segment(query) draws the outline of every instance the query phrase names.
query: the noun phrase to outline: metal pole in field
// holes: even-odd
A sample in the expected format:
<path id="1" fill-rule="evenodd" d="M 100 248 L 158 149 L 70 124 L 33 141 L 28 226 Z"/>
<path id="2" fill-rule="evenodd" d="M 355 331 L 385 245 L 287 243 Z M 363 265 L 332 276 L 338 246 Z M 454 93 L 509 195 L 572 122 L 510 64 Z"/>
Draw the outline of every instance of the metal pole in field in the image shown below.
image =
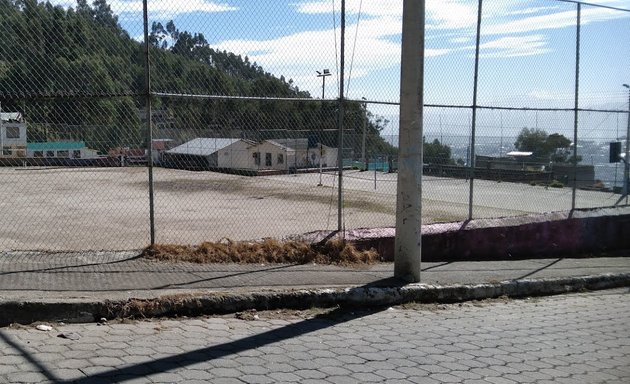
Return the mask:
<path id="1" fill-rule="evenodd" d="M 577 155 L 578 133 L 578 122 L 579 90 L 579 80 L 580 58 L 580 40 L 581 18 L 581 4 L 577 3 L 577 18 L 576 41 L 576 51 L 575 74 L 575 85 L 574 108 L 574 127 L 573 150 L 573 182 L 572 191 L 571 212 L 576 208 L 577 175 Z"/>
<path id="2" fill-rule="evenodd" d="M 473 201 L 475 169 L 475 148 L 476 126 L 477 101 L 478 87 L 479 52 L 480 46 L 480 34 L 482 15 L 482 0 L 479 0 L 478 5 L 478 12 L 476 36 L 475 59 L 474 74 L 473 97 L 472 112 L 471 131 L 470 154 L 470 173 L 469 196 L 469 205 L 468 220 L 472 220 L 473 216 Z"/>
<path id="3" fill-rule="evenodd" d="M 421 217 L 422 177 L 423 90 L 424 68 L 424 44 L 425 0 L 404 0 L 403 7 L 400 100 L 399 161 L 397 187 L 394 276 L 409 282 L 419 282 L 421 266 Z"/>
<path id="4" fill-rule="evenodd" d="M 624 87 L 628 88 L 628 116 L 627 121 L 626 144 L 625 163 L 624 172 L 625 191 L 626 201 L 626 206 L 628 203 L 628 196 L 630 185 L 630 85 L 624 83 Z"/>
<path id="5" fill-rule="evenodd" d="M 155 223 L 154 200 L 153 164 L 152 151 L 152 132 L 151 109 L 151 92 L 149 42 L 148 23 L 148 9 L 147 0 L 143 0 L 144 43 L 145 67 L 145 85 L 146 109 L 147 130 L 146 134 L 147 142 L 147 147 L 149 187 L 149 207 L 150 229 L 150 244 L 155 245 Z"/>
<path id="6" fill-rule="evenodd" d="M 367 171 L 366 151 L 366 141 L 367 125 L 368 121 L 367 112 L 367 103 L 363 103 L 363 121 L 362 144 L 362 158 L 361 156 L 362 164 L 362 169 L 363 171 Z M 361 99 L 366 100 L 364 97 Z"/>
<path id="7" fill-rule="evenodd" d="M 339 96 L 338 127 L 338 193 L 338 232 L 343 231 L 343 150 L 344 136 L 343 132 L 344 128 L 344 95 L 345 47 L 345 0 L 342 0 L 341 5 L 341 17 L 340 48 L 340 63 Z"/>

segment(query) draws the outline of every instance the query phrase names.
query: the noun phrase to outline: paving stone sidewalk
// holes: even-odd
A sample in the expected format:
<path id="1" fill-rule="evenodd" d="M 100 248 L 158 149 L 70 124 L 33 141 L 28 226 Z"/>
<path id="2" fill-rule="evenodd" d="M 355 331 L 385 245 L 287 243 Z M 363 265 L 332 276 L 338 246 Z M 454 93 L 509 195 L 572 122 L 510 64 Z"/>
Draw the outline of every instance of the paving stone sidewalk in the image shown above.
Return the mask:
<path id="1" fill-rule="evenodd" d="M 393 263 L 387 263 L 355 268 L 311 264 L 303 265 L 254 265 L 169 263 L 150 261 L 138 257 L 136 252 L 97 252 L 81 254 L 15 252 L 17 253 L 0 253 L 0 300 L 52 300 L 77 297 L 122 298 L 132 295 L 136 297 L 151 297 L 157 294 L 199 290 L 230 291 L 282 290 L 304 288 L 349 287 L 371 284 L 390 284 L 393 273 Z M 453 284 L 474 284 L 523 279 L 560 278 L 611 273 L 630 273 L 630 257 L 608 257 L 571 259 L 565 258 L 525 260 L 466 262 L 422 263 L 421 283 L 446 285 Z"/>
<path id="2" fill-rule="evenodd" d="M 263 312 L 245 319 L 228 316 L 172 320 L 133 321 L 129 323 L 57 325 L 50 331 L 40 331 L 31 326 L 0 329 L 0 382 L 5 383 L 269 383 L 359 383 L 376 382 L 399 383 L 597 383 L 618 384 L 630 382 L 630 290 L 620 289 L 523 300 L 496 300 L 488 302 L 447 305 L 417 305 L 358 311 L 335 310 L 326 316 L 313 317 L 311 313 L 291 313 Z M 81 336 L 76 340 L 61 338 L 62 333 Z"/>

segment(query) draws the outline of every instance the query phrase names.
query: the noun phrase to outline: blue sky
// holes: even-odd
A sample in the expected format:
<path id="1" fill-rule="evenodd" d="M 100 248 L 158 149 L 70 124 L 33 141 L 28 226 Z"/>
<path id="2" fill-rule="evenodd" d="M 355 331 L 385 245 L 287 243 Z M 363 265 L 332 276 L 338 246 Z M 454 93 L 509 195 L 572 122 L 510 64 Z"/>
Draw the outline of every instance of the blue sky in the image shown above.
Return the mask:
<path id="1" fill-rule="evenodd" d="M 203 33 L 210 44 L 220 49 L 248 56 L 269 72 L 293 80 L 300 89 L 310 91 L 315 98 L 321 95 L 321 79 L 316 77 L 316 70 L 329 68 L 334 75 L 327 79 L 326 97 L 337 97 L 340 0 L 291 0 L 287 1 L 225 0 L 149 0 L 150 21 L 166 22 L 172 18 L 180 30 Z M 552 0 L 485 0 L 483 8 L 479 86 L 479 105 L 573 108 L 575 72 L 576 5 Z M 402 0 L 347 0 L 346 70 L 347 98 L 398 102 Z M 426 0 L 425 103 L 471 105 L 473 89 L 474 47 L 477 10 L 477 0 Z M 630 13 L 583 5 L 582 9 L 580 107 L 627 108 L 627 91 L 621 84 L 630 82 Z M 119 17 L 120 23 L 135 39 L 142 36 L 141 14 L 142 0 L 112 0 L 108 2 Z M 390 117 L 392 134 L 397 128 L 395 107 L 373 107 L 373 111 Z M 592 0 L 593 3 L 630 9 L 630 0 Z M 465 114 L 440 111 L 441 121 L 461 120 Z M 532 125 L 531 117 L 516 122 L 515 126 Z M 427 110 L 430 120 L 436 118 Z"/>

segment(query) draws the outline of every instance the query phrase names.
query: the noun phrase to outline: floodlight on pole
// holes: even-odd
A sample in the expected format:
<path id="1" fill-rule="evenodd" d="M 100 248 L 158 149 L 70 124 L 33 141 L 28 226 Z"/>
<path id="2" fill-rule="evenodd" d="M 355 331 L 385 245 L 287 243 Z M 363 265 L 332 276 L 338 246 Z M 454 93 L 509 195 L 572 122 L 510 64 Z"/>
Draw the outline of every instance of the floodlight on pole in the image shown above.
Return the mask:
<path id="1" fill-rule="evenodd" d="M 328 69 L 323 69 L 323 72 L 317 71 L 316 70 L 317 76 L 322 78 L 322 101 L 325 97 L 325 78 L 329 76 L 331 76 L 330 70 Z"/>

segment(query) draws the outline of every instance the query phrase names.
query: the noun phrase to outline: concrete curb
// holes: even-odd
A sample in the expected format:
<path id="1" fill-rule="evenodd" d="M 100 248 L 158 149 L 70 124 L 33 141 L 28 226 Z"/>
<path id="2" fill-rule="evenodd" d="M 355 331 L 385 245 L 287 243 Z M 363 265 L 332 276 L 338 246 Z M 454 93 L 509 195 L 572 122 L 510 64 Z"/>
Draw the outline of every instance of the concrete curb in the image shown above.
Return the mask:
<path id="1" fill-rule="evenodd" d="M 607 274 L 565 278 L 528 279 L 469 285 L 450 285 L 446 286 L 422 284 L 412 284 L 399 287 L 356 287 L 341 289 L 325 289 L 231 293 L 214 292 L 192 293 L 159 296 L 153 299 L 130 299 L 122 300 L 50 302 L 40 301 L 10 301 L 0 303 L 0 326 L 6 326 L 12 323 L 27 324 L 39 321 L 92 322 L 101 319 L 186 316 L 222 314 L 248 310 L 295 309 L 340 306 L 344 307 L 397 305 L 410 302 L 433 303 L 450 303 L 495 298 L 504 296 L 513 298 L 552 295 L 589 290 L 599 290 L 626 287 L 630 287 L 630 273 Z"/>

